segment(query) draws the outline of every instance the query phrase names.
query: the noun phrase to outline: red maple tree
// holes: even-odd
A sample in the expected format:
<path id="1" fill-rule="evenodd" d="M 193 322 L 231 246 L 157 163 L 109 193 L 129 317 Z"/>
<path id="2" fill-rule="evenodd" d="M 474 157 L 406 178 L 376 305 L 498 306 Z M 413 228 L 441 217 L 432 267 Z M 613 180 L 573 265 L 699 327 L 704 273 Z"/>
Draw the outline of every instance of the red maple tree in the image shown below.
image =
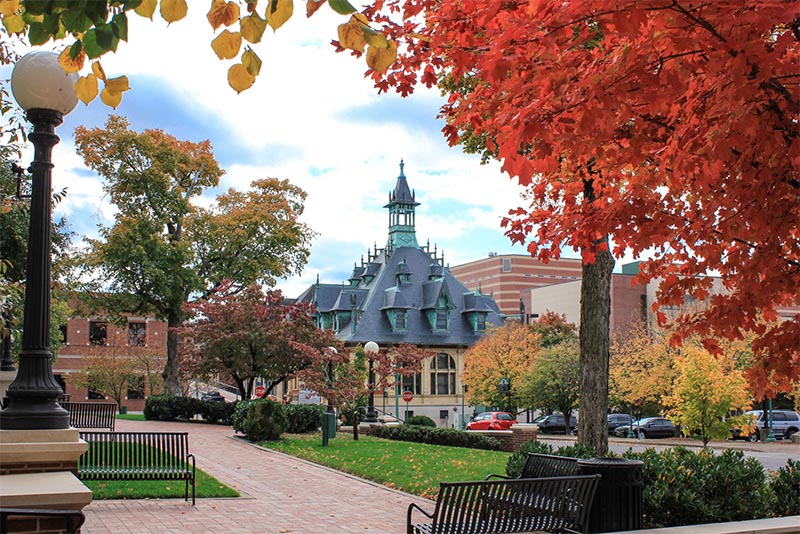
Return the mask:
<path id="1" fill-rule="evenodd" d="M 610 236 L 613 256 L 654 254 L 640 266 L 639 281 L 661 280 L 658 306 L 681 304 L 687 294 L 710 303 L 706 309 L 679 317 L 678 341 L 691 333 L 707 337 L 707 348 L 714 350 L 713 337 L 739 338 L 747 331 L 755 331 L 758 361 L 748 374 L 756 392 L 771 395 L 800 379 L 800 315 L 780 322 L 775 308 L 800 304 L 800 148 L 798 118 L 800 107 L 800 6 L 790 1 L 704 2 L 613 0 L 580 3 L 543 0 L 480 1 L 476 0 L 379 0 L 371 7 L 371 18 L 408 45 L 386 75 L 373 74 L 379 87 L 407 93 L 418 79 L 432 86 L 443 69 L 457 83 L 441 113 L 447 122 L 444 132 L 453 144 L 467 134 L 483 139 L 489 152 L 502 161 L 504 171 L 525 186 L 530 204 L 511 211 L 504 223 L 511 240 L 528 243 L 529 252 L 543 260 L 558 257 L 563 246 L 581 249 L 585 263 L 604 249 L 603 236 Z M 720 277 L 724 291 L 712 292 L 710 273 Z M 403 22 L 392 23 L 393 12 L 402 12 Z"/>

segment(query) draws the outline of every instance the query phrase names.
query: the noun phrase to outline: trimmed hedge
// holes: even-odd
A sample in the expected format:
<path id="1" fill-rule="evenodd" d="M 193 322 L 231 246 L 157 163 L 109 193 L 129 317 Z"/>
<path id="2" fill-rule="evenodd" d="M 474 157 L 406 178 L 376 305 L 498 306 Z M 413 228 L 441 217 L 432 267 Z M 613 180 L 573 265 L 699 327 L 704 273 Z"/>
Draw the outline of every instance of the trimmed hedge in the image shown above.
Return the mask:
<path id="1" fill-rule="evenodd" d="M 789 459 L 784 467 L 780 468 L 778 472 L 774 473 L 770 481 L 770 487 L 775 497 L 775 516 L 785 516 L 800 515 L 800 460 L 795 460 Z"/>
<path id="2" fill-rule="evenodd" d="M 437 427 L 435 421 L 429 417 L 424 415 L 415 415 L 407 418 L 404 424 L 412 425 L 416 425 L 428 427 Z"/>
<path id="3" fill-rule="evenodd" d="M 682 447 L 676 447 L 659 452 L 651 449 L 641 452 L 628 451 L 623 457 L 643 461 L 644 503 L 644 528 L 656 528 L 765 518 L 772 516 L 775 508 L 775 494 L 768 483 L 763 466 L 753 457 L 746 458 L 742 451 L 728 449 L 716 454 L 708 448 L 695 452 Z"/>
<path id="4" fill-rule="evenodd" d="M 500 443 L 497 439 L 478 434 L 450 428 L 433 428 L 416 425 L 400 425 L 396 426 L 371 426 L 370 434 L 377 437 L 394 440 L 431 444 L 490 450 L 500 450 Z"/>
<path id="5" fill-rule="evenodd" d="M 200 415 L 207 423 L 230 425 L 237 402 L 231 403 L 224 403 L 216 401 L 205 401 L 197 398 L 163 395 L 152 395 L 146 399 L 145 406 L 143 412 L 146 420 L 173 421 L 186 421 L 193 420 L 196 415 Z"/>
<path id="6" fill-rule="evenodd" d="M 325 411 L 324 407 L 320 405 L 310 404 L 300 405 L 302 404 L 289 404 L 283 406 L 287 421 L 287 427 L 286 432 L 295 434 L 313 432 L 317 431 L 321 426 L 322 416 Z"/>

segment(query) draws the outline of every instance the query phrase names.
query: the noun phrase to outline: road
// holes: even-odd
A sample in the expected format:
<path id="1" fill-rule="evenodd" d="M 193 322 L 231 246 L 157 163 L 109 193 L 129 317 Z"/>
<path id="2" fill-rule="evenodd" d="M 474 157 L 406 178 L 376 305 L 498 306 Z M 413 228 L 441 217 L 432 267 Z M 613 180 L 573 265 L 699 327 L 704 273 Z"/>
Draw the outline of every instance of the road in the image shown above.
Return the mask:
<path id="1" fill-rule="evenodd" d="M 766 469 L 774 471 L 785 466 L 788 459 L 800 460 L 800 444 L 794 444 L 789 441 L 780 441 L 773 443 L 758 443 L 723 441 L 715 441 L 708 444 L 714 451 L 730 448 L 744 451 L 745 456 L 756 458 Z M 610 438 L 609 443 L 609 450 L 620 455 L 630 449 L 639 452 L 651 447 L 659 451 L 676 446 L 682 446 L 692 448 L 701 448 L 701 444 L 694 440 L 679 439 L 654 439 L 644 440 L 617 438 Z M 538 435 L 538 439 L 546 442 L 554 447 L 558 447 L 573 444 L 575 440 L 574 436 L 567 437 Z"/>

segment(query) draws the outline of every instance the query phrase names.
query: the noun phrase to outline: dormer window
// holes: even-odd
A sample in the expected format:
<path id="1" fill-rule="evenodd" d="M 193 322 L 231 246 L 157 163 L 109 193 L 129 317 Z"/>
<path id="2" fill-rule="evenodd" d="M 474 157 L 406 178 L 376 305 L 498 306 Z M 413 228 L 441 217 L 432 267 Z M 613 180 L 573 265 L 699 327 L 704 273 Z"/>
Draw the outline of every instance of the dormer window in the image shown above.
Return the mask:
<path id="1" fill-rule="evenodd" d="M 407 330 L 407 310 L 403 309 L 397 309 L 393 311 L 393 330 L 398 331 L 403 331 Z"/>

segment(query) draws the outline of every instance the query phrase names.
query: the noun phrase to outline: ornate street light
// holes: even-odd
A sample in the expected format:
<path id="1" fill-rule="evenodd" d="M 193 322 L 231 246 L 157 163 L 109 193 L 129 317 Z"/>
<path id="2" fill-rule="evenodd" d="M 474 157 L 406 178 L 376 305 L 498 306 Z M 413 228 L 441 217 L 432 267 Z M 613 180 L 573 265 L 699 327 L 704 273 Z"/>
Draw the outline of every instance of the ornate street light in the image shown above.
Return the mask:
<path id="1" fill-rule="evenodd" d="M 378 421 L 374 403 L 374 397 L 375 377 L 373 365 L 373 357 L 379 353 L 379 345 L 373 341 L 370 341 L 365 344 L 364 349 L 368 357 L 369 364 L 368 373 L 368 387 L 369 391 L 367 412 L 364 422 L 367 423 L 377 423 Z"/>
<path id="2" fill-rule="evenodd" d="M 13 70 L 11 81 L 13 95 L 34 128 L 29 137 L 34 146 L 34 159 L 29 169 L 32 175 L 32 186 L 25 299 L 22 342 L 17 376 L 7 390 L 8 405 L 0 414 L 0 429 L 65 429 L 69 427 L 69 414 L 55 401 L 63 392 L 52 374 L 50 340 L 51 229 L 51 191 L 52 149 L 60 141 L 54 129 L 63 122 L 63 116 L 72 111 L 78 102 L 73 88 L 78 74 L 66 74 L 58 63 L 58 56 L 55 52 L 37 51 L 28 54 L 19 60 Z"/>

